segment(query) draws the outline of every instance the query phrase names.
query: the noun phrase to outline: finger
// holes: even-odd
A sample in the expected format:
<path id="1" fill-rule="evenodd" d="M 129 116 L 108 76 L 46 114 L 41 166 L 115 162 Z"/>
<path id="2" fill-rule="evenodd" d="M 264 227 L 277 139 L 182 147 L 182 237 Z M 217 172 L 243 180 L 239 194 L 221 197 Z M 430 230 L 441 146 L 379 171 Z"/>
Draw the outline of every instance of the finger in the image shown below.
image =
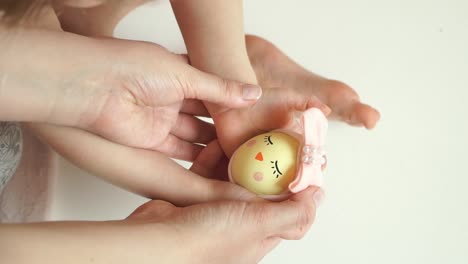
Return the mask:
<path id="1" fill-rule="evenodd" d="M 229 162 L 229 158 L 224 154 L 221 159 L 218 163 L 214 170 L 215 174 L 215 179 L 221 180 L 224 181 L 229 181 L 228 168 Z"/>
<path id="2" fill-rule="evenodd" d="M 210 117 L 210 115 L 208 111 L 202 101 L 194 99 L 185 99 L 183 102 L 180 112 L 196 116 L 206 117 Z"/>
<path id="3" fill-rule="evenodd" d="M 350 117 L 351 122 L 349 123 L 359 123 L 364 125 L 367 129 L 371 129 L 375 127 L 380 118 L 380 114 L 377 110 L 366 104 L 360 103 L 356 103 L 353 107 L 352 113 Z"/>
<path id="4" fill-rule="evenodd" d="M 377 110 L 366 104 L 364 104 L 356 100 L 357 101 L 352 101 L 347 103 L 346 105 L 341 105 L 338 109 L 338 107 L 333 110 L 332 118 L 340 120 L 354 126 L 363 126 L 367 128 L 367 129 L 371 129 L 375 127 L 380 118 L 380 114 Z"/>
<path id="5" fill-rule="evenodd" d="M 198 99 L 230 108 L 236 108 L 249 106 L 256 102 L 262 96 L 262 90 L 260 86 L 251 84 L 243 84 L 238 82 L 222 79 L 216 76 L 194 69 L 189 77 L 186 85 L 182 87 L 186 99 Z"/>
<path id="6" fill-rule="evenodd" d="M 358 126 L 364 126 L 368 129 L 372 129 L 376 125 L 380 118 L 380 113 L 372 107 L 366 104 L 361 103 L 358 94 L 348 85 L 342 82 L 334 80 L 327 80 L 318 87 L 317 96 L 332 108 L 331 118 L 344 121 L 351 125 Z"/>
<path id="7" fill-rule="evenodd" d="M 314 221 L 316 208 L 321 199 L 323 199 L 323 191 L 317 187 L 309 187 L 309 188 L 299 193 L 292 196 L 289 200 L 277 203 L 256 203 L 249 207 L 250 213 L 259 224 L 258 229 L 263 231 L 266 237 L 276 236 L 290 240 L 296 240 L 302 238 L 308 230 Z"/>
<path id="8" fill-rule="evenodd" d="M 191 115 L 185 114 L 179 114 L 176 123 L 173 127 L 171 131 L 172 134 L 182 140 L 195 143 L 202 143 L 206 144 L 216 138 L 216 130 L 213 124 L 206 122 L 195 117 Z"/>
<path id="9" fill-rule="evenodd" d="M 199 153 L 203 150 L 204 146 L 196 144 L 191 143 L 183 140 L 171 134 L 169 134 L 164 142 L 158 146 L 157 146 L 155 150 L 159 151 L 173 158 L 181 160 L 190 161 L 195 160 Z"/>
<path id="10" fill-rule="evenodd" d="M 200 153 L 196 159 L 194 160 L 190 170 L 195 173 L 201 176 L 208 178 L 217 178 L 216 168 L 222 159 L 225 155 L 218 141 L 219 140 L 214 140 L 208 144 Z"/>
<path id="11" fill-rule="evenodd" d="M 172 214 L 176 208 L 175 206 L 168 202 L 160 200 L 151 200 L 140 206 L 127 217 L 127 219 L 138 220 L 151 220 L 162 219 Z"/>

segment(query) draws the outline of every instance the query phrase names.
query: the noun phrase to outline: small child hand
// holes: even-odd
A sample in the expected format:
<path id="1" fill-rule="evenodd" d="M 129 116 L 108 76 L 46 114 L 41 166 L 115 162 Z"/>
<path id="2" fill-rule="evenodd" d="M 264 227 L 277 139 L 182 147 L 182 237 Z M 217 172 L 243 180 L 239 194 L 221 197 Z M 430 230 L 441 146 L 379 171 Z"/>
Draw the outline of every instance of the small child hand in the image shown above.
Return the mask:
<path id="1" fill-rule="evenodd" d="M 304 111 L 313 107 L 319 108 L 326 116 L 332 111 L 315 96 L 306 96 L 292 89 L 271 88 L 264 89 L 264 93 L 261 99 L 255 104 L 245 109 L 233 109 L 213 115 L 219 142 L 227 156 L 230 157 L 236 149 L 240 145 L 250 138 L 261 133 L 275 129 L 284 128 L 294 129 L 297 124 L 295 120 L 295 113 Z"/>
<path id="2" fill-rule="evenodd" d="M 331 80 L 313 73 L 304 68 L 295 62 L 274 45 L 266 40 L 259 37 L 258 36 L 246 36 L 246 43 L 250 61 L 256 73 L 260 85 L 264 87 L 281 87 L 287 89 L 293 89 L 305 96 L 309 96 L 314 95 L 324 103 L 331 108 L 330 118 L 342 121 L 354 126 L 363 126 L 368 129 L 375 127 L 380 118 L 380 114 L 377 110 L 370 106 L 361 102 L 357 93 L 348 85 L 336 80 Z"/>

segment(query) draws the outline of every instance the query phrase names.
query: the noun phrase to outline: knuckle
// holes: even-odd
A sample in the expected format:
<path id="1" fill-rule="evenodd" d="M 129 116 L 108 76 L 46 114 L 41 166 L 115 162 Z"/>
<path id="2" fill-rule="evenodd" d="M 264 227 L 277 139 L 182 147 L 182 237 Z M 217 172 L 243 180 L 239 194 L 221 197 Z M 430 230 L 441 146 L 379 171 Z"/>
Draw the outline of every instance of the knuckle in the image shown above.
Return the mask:
<path id="1" fill-rule="evenodd" d="M 234 88 L 234 83 L 230 81 L 228 81 L 222 78 L 219 78 L 217 82 L 218 82 L 217 84 L 221 93 L 221 95 L 224 95 L 228 97 L 232 97 Z"/>
<path id="2" fill-rule="evenodd" d="M 184 74 L 179 74 L 174 78 L 174 82 L 175 92 L 177 92 L 177 98 L 181 100 L 185 98 L 196 98 L 197 94 L 197 90 L 192 79 L 191 77 L 190 79 L 190 75 Z"/>

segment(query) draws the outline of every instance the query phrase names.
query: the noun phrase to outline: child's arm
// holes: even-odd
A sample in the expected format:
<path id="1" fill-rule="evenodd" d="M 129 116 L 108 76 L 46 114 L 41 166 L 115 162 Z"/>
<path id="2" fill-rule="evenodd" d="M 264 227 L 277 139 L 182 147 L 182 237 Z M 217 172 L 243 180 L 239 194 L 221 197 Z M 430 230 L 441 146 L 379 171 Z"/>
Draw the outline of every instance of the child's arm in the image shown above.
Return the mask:
<path id="1" fill-rule="evenodd" d="M 234 200 L 253 198 L 253 194 L 231 183 L 204 178 L 184 168 L 165 155 L 159 152 L 125 146 L 112 142 L 88 132 L 73 128 L 39 124 L 29 124 L 29 128 L 43 141 L 50 145 L 53 149 L 79 167 L 105 180 L 130 191 L 152 199 L 161 199 L 182 206 L 210 201 L 227 199 Z"/>
<path id="2" fill-rule="evenodd" d="M 243 3 L 239 0 L 173 0 L 171 3 L 186 44 L 191 64 L 201 70 L 215 74 L 225 78 L 248 83 L 257 83 L 257 79 L 249 59 L 246 47 L 243 25 Z M 288 125 L 292 119 L 291 115 L 292 111 L 303 111 L 312 106 L 319 107 L 328 115 L 329 109 L 313 97 L 305 97 L 293 91 L 283 91 L 279 93 L 273 89 L 264 89 L 264 96 L 254 105 L 248 108 L 240 110 L 228 109 L 206 104 L 207 108 L 214 120 L 220 145 L 228 157 L 232 155 L 236 148 L 253 136 L 265 131 Z"/>
<path id="3" fill-rule="evenodd" d="M 245 43 L 245 38 L 243 24 L 243 1 L 239 0 L 199 0 L 195 1 L 187 0 L 172 0 L 171 3 L 185 41 L 190 59 L 191 64 L 196 68 L 230 79 L 248 83 L 257 84 L 257 79 L 255 73 L 250 63 Z"/>
<path id="4" fill-rule="evenodd" d="M 257 83 L 256 75 L 250 63 L 246 48 L 243 26 L 243 4 L 241 0 L 199 0 L 195 1 L 187 0 L 173 0 L 171 3 L 186 44 L 191 65 L 201 70 L 229 79 L 247 83 Z M 229 158 L 236 148 L 251 136 L 261 132 L 253 126 L 249 118 L 249 110 L 233 111 L 210 104 L 205 104 L 214 120 L 220 144 Z M 255 97 L 260 95 L 253 94 L 250 96 Z"/>

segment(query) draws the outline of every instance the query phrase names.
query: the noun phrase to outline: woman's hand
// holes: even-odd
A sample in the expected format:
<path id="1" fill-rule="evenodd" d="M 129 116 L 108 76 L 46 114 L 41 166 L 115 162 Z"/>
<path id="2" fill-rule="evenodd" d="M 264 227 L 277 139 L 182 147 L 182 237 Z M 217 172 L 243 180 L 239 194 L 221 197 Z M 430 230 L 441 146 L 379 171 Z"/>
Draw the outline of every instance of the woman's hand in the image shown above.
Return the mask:
<path id="1" fill-rule="evenodd" d="M 0 25 L 0 89 L 2 93 L 0 100 L 0 121 L 22 121 L 39 122 L 76 127 L 87 130 L 118 143 L 135 147 L 157 150 L 180 159 L 192 159 L 201 149 L 196 143 L 206 143 L 212 139 L 215 133 L 211 126 L 193 117 L 207 111 L 193 98 L 233 108 L 245 107 L 252 104 L 260 97 L 262 92 L 260 87 L 225 80 L 199 71 L 189 65 L 185 57 L 172 54 L 158 45 L 141 42 L 112 39 L 93 39 L 64 32 L 37 28 L 5 28 Z M 30 48 L 30 43 L 34 43 L 34 48 Z"/>
<path id="2" fill-rule="evenodd" d="M 316 208 L 324 197 L 321 188 L 311 187 L 306 190 L 293 196 L 289 200 L 278 203 L 264 201 L 256 202 L 240 202 L 232 201 L 214 202 L 185 207 L 176 207 L 164 201 L 151 201 L 138 208 L 128 219 L 136 224 L 143 223 L 160 223 L 176 230 L 180 240 L 180 252 L 190 252 L 191 257 L 185 263 L 257 263 L 283 239 L 294 240 L 302 238 L 310 227 L 314 220 Z"/>
<path id="3" fill-rule="evenodd" d="M 151 201 L 141 206 L 125 220 L 100 222 L 53 222 L 22 224 L 0 224 L 0 255 L 4 263 L 89 263 L 169 263 L 173 264 L 184 263 L 204 264 L 219 263 L 256 263 L 279 243 L 281 239 L 301 239 L 314 221 L 316 208 L 323 197 L 321 189 L 309 188 L 286 201 L 278 203 L 264 201 L 258 202 L 238 202 L 232 201 L 214 202 L 185 207 L 176 207 L 169 203 L 161 201 Z"/>
<path id="4" fill-rule="evenodd" d="M 90 115 L 98 114 L 81 127 L 118 143 L 130 146 L 161 151 L 171 157 L 188 160 L 193 160 L 201 149 L 196 143 L 206 144 L 215 137 L 215 131 L 211 125 L 198 119 L 193 115 L 204 115 L 206 111 L 204 107 L 194 99 L 217 104 L 230 108 L 245 107 L 254 103 L 261 96 L 261 88 L 253 85 L 243 85 L 236 82 L 228 81 L 199 71 L 189 65 L 185 57 L 172 54 L 160 46 L 153 44 L 114 40 L 106 40 L 108 45 L 123 53 L 128 53 L 117 59 L 111 69 L 100 76 L 94 84 L 97 89 L 107 89 L 104 100 L 97 106 L 98 112 L 92 113 L 96 107 L 91 105 L 89 109 Z"/>

